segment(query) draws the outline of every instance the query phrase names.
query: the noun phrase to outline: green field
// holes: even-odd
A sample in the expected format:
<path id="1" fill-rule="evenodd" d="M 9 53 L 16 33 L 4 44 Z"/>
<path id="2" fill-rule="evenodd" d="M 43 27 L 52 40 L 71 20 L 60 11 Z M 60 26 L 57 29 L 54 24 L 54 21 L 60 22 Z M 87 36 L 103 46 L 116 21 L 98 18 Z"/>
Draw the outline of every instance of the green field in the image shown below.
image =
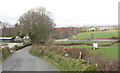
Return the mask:
<path id="1" fill-rule="evenodd" d="M 114 44 L 110 46 L 99 46 L 99 48 L 95 50 L 92 49 L 92 46 L 86 45 L 72 45 L 72 47 L 86 48 L 88 50 L 93 53 L 101 53 L 108 57 L 109 58 L 117 57 L 116 58 L 118 57 L 118 45 L 120 45 L 120 43 L 118 44 L 119 43 L 115 44 Z M 69 39 L 74 40 L 78 40 L 89 39 L 93 37 L 94 35 L 94 38 L 109 38 L 118 37 L 118 31 L 116 30 L 117 31 L 113 30 L 115 31 L 97 31 L 80 33 L 74 36 L 72 36 L 74 37 Z M 65 42 L 57 42 L 54 44 L 64 44 L 79 43 L 88 43 L 93 44 L 94 43 L 98 43 L 98 45 L 107 45 L 113 43 L 111 42 L 100 42 L 86 41 L 67 41 Z"/>
<path id="2" fill-rule="evenodd" d="M 0 43 L 13 43 L 13 41 L 9 40 L 0 40 Z"/>
<path id="3" fill-rule="evenodd" d="M 93 32 L 88 32 L 80 33 L 69 39 L 78 40 L 89 39 L 93 37 L 96 38 L 107 38 L 118 37 L 118 31 L 97 31 Z"/>
<path id="4" fill-rule="evenodd" d="M 111 46 L 103 47 L 99 46 L 99 48 L 94 50 L 93 48 L 92 50 L 92 46 L 84 45 L 74 45 L 71 47 L 76 47 L 85 48 L 91 52 L 94 53 L 101 53 L 109 58 L 118 58 L 118 45 L 120 45 L 120 43 L 116 43 L 118 44 L 115 44 Z"/>

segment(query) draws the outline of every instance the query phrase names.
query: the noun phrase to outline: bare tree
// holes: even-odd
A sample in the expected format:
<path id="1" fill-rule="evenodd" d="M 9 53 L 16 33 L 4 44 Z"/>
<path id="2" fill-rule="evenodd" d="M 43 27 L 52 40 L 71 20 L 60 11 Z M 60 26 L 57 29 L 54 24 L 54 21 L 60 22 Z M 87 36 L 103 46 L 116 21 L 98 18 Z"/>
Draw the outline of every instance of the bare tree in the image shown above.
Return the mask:
<path id="1" fill-rule="evenodd" d="M 31 42 L 37 44 L 41 42 L 42 41 L 46 41 L 50 36 L 52 29 L 55 25 L 55 24 L 51 16 L 51 13 L 45 10 L 47 9 L 44 8 L 35 8 L 37 9 L 32 9 L 30 10 L 22 16 L 19 18 L 21 19 L 19 19 L 22 30 L 22 33 L 27 34 L 28 34 L 31 40 Z"/>

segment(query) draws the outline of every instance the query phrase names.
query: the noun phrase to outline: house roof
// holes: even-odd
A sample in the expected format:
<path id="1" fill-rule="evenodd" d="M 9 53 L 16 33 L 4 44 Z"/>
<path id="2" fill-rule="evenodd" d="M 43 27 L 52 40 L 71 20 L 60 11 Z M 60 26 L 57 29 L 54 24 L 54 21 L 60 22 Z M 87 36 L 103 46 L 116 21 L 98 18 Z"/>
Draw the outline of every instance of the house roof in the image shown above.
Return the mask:
<path id="1" fill-rule="evenodd" d="M 0 37 L 1 41 L 3 39 L 9 40 L 13 38 L 14 37 Z"/>

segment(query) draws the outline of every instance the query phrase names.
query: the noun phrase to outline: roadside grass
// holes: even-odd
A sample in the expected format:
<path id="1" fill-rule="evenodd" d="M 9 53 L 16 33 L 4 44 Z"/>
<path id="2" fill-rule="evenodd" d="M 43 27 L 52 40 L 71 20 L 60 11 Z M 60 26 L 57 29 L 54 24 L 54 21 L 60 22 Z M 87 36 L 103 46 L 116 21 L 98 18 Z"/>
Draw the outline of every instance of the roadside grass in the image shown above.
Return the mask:
<path id="1" fill-rule="evenodd" d="M 59 71 L 96 71 L 96 66 L 92 64 L 86 64 L 86 61 L 81 59 L 76 59 L 68 57 L 65 57 L 59 54 L 54 51 L 44 50 L 44 53 L 42 49 L 38 48 L 34 48 L 30 50 L 29 53 L 35 56 L 45 59 L 50 62 L 54 65 L 59 69 L 61 70 Z"/>
<path id="2" fill-rule="evenodd" d="M 93 53 L 101 53 L 107 57 L 110 58 L 118 58 L 118 45 L 120 45 L 120 43 L 116 43 L 116 44 L 109 46 L 103 46 L 105 47 L 99 46 L 98 49 L 94 49 L 96 50 L 92 49 L 92 46 L 84 45 L 74 45 L 70 47 L 74 47 L 85 48 L 88 50 Z"/>
<path id="3" fill-rule="evenodd" d="M 79 40 L 88 39 L 92 38 L 92 36 L 95 38 L 109 38 L 118 37 L 118 31 L 117 30 L 113 30 L 111 31 L 93 31 L 95 32 L 91 31 L 93 32 L 88 32 L 80 33 L 76 35 L 72 38 L 69 39 L 75 40 Z"/>

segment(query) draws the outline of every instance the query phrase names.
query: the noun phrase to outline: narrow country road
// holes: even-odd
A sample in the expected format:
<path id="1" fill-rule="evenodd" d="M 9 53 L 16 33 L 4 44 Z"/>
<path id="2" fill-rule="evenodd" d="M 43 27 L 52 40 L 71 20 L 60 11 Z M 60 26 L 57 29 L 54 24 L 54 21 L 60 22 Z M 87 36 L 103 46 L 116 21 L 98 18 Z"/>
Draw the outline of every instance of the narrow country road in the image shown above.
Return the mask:
<path id="1" fill-rule="evenodd" d="M 65 39 L 61 39 L 59 40 L 55 40 L 55 42 L 59 42 L 72 41 L 87 41 L 100 42 L 115 42 L 119 40 L 113 40 L 107 39 L 109 40 L 105 39 L 107 40 L 103 39 L 97 39 L 91 40 L 93 39 L 87 40 L 88 39 L 82 40 L 71 40 Z"/>
<path id="2" fill-rule="evenodd" d="M 29 47 L 27 47 L 18 51 L 15 52 L 8 58 L 2 63 L 2 71 L 59 71 L 57 68 L 50 63 L 44 60 L 37 57 L 33 56 L 29 54 L 29 51 L 31 47 L 30 45 Z"/>

